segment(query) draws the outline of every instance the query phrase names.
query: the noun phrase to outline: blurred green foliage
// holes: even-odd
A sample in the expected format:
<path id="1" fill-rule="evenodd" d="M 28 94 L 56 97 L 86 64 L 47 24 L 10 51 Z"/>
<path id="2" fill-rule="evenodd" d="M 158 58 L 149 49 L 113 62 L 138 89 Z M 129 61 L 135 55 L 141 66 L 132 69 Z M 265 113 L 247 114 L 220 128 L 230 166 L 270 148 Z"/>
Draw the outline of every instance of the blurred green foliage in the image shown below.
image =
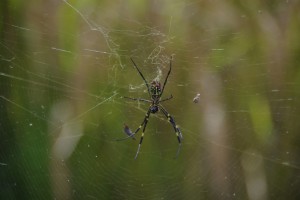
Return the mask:
<path id="1" fill-rule="evenodd" d="M 298 116 L 300 109 L 299 95 L 300 81 L 299 59 L 300 51 L 300 6 L 298 1 L 145 1 L 38 1 L 13 1 L 5 0 L 0 2 L 0 106 L 1 110 L 0 133 L 0 199 L 251 199 L 299 199 L 300 142 Z M 131 140 L 117 142 L 113 139 L 125 137 L 122 124 L 127 123 L 133 131 L 139 126 L 148 108 L 148 104 L 126 101 L 120 96 L 147 97 L 146 89 L 142 80 L 131 64 L 130 57 L 134 59 L 149 82 L 157 77 L 163 82 L 168 69 L 170 55 L 174 58 L 172 72 L 164 94 L 165 98 L 172 93 L 175 98 L 163 104 L 180 126 L 184 137 L 182 150 L 178 159 L 173 159 L 178 145 L 172 128 L 162 114 L 151 116 L 139 157 L 133 160 L 139 142 Z M 201 94 L 198 105 L 192 102 L 197 93 Z"/>

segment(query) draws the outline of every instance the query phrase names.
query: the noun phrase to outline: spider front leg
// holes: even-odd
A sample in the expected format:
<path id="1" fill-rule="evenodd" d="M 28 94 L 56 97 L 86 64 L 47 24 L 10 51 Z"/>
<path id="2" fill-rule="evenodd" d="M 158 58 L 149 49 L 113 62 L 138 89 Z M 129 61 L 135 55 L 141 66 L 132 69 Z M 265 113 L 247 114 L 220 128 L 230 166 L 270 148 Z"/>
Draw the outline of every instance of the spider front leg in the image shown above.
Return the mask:
<path id="1" fill-rule="evenodd" d="M 183 138 L 182 134 L 178 126 L 177 126 L 173 117 L 160 105 L 161 106 L 159 106 L 161 110 L 167 118 L 169 122 L 170 122 L 173 127 L 176 134 L 179 145 L 177 150 L 175 158 L 177 158 L 179 154 L 181 147 L 181 143 L 182 145 L 181 141 Z"/>

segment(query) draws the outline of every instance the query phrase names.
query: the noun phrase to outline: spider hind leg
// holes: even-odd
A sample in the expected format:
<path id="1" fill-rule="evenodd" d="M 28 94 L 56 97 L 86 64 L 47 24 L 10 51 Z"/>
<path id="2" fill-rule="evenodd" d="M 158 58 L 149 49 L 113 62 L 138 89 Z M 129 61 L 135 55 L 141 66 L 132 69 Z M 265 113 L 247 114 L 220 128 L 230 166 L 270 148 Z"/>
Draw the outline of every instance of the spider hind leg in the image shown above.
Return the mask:
<path id="1" fill-rule="evenodd" d="M 181 132 L 179 128 L 176 124 L 174 119 L 161 105 L 160 107 L 163 113 L 167 118 L 168 120 L 171 124 L 174 129 L 179 145 L 176 153 L 175 158 L 177 158 L 180 152 L 182 141 L 183 137 Z"/>
<path id="2" fill-rule="evenodd" d="M 145 122 L 143 128 L 143 130 L 140 140 L 136 154 L 134 159 L 136 160 L 138 155 L 139 154 L 142 143 L 143 142 L 144 134 L 148 121 L 150 114 L 150 107 L 149 110 L 146 115 L 144 122 Z"/>

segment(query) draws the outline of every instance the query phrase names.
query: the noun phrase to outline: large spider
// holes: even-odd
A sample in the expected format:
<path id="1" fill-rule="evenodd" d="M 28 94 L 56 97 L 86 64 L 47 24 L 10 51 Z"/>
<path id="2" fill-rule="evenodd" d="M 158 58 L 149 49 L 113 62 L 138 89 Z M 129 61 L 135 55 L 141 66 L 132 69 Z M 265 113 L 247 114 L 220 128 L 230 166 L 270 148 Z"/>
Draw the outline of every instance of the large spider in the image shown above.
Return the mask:
<path id="1" fill-rule="evenodd" d="M 179 144 L 175 158 L 177 158 L 178 155 L 180 151 L 181 145 L 181 140 L 183 139 L 182 134 L 179 128 L 176 124 L 174 119 L 166 110 L 160 103 L 171 99 L 174 97 L 171 94 L 169 98 L 161 99 L 163 92 L 169 76 L 171 72 L 172 64 L 172 56 L 170 59 L 170 65 L 168 73 L 166 77 L 162 88 L 161 89 L 161 84 L 157 80 L 153 80 L 151 83 L 150 88 L 147 81 L 131 57 L 131 60 L 134 66 L 137 70 L 144 81 L 146 85 L 150 99 L 151 100 L 140 98 L 122 97 L 124 98 L 136 101 L 149 102 L 150 106 L 140 126 L 133 132 L 131 132 L 129 128 L 125 124 L 125 131 L 127 135 L 129 136 L 122 139 L 117 139 L 119 140 L 123 140 L 131 138 L 134 138 L 134 136 L 143 126 L 143 131 L 140 140 L 138 148 L 134 159 L 136 159 L 139 153 L 144 136 L 144 134 L 150 115 L 150 114 L 154 114 L 161 110 L 173 127 L 177 137 Z"/>

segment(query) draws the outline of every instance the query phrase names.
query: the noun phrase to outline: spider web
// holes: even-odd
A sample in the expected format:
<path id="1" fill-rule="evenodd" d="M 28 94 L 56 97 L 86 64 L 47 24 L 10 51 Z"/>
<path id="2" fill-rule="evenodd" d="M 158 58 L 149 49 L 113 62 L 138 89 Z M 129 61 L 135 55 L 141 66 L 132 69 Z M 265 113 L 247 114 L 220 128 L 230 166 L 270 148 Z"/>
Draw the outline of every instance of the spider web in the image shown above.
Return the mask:
<path id="1" fill-rule="evenodd" d="M 297 122 L 299 107 L 299 70 L 296 65 L 299 51 L 299 20 L 297 3 L 287 1 L 272 5 L 262 4 L 245 4 L 237 2 L 170 1 L 141 3 L 137 2 L 100 2 L 95 1 L 81 2 L 60 0 L 41 2 L 34 4 L 11 1 L 2 4 L 3 10 L 1 26 L 0 55 L 1 68 L 0 72 L 1 140 L 0 167 L 1 199 L 193 199 L 299 199 L 299 126 Z M 136 135 L 137 140 L 115 141 L 126 136 L 123 130 L 126 123 L 133 131 L 140 125 L 149 107 L 147 103 L 125 100 L 121 96 L 149 98 L 144 82 L 131 63 L 130 58 L 134 60 L 148 81 L 157 80 L 163 83 L 168 72 L 171 55 L 173 59 L 173 67 L 162 98 L 172 95 L 174 99 L 161 103 L 174 118 L 182 131 L 184 139 L 179 157 L 174 159 L 178 146 L 176 135 L 172 127 L 161 112 L 151 115 L 138 158 L 134 160 L 141 132 Z M 199 102 L 192 101 L 199 94 Z"/>

